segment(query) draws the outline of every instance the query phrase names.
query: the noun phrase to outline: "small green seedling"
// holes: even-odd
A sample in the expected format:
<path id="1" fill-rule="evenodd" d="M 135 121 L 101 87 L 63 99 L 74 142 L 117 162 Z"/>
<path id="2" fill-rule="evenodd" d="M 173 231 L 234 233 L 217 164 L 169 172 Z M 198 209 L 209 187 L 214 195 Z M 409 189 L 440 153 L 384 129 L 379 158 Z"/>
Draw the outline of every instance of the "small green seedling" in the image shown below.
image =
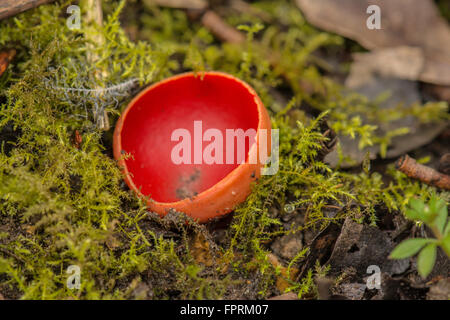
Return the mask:
<path id="1" fill-rule="evenodd" d="M 422 199 L 412 199 L 409 203 L 409 207 L 406 211 L 406 217 L 412 220 L 425 223 L 432 231 L 436 238 L 422 238 L 408 239 L 399 244 L 393 251 L 390 256 L 391 259 L 402 259 L 410 257 L 420 252 L 417 259 L 417 265 L 418 271 L 422 278 L 426 278 L 433 269 L 436 258 L 437 248 L 439 245 L 450 258 L 450 223 L 448 220 L 448 209 L 445 201 L 433 196 L 426 205 Z"/>

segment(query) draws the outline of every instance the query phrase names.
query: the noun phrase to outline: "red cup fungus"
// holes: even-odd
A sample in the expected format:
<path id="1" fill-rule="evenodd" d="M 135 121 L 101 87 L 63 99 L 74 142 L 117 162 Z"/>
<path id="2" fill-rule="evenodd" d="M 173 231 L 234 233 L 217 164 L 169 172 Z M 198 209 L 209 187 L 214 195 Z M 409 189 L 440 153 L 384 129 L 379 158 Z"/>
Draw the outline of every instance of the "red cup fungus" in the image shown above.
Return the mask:
<path id="1" fill-rule="evenodd" d="M 122 114 L 116 125 L 113 146 L 115 159 L 119 162 L 127 185 L 139 195 L 148 199 L 148 209 L 163 216 L 173 209 L 185 213 L 201 223 L 230 212 L 247 198 L 251 191 L 251 183 L 259 178 L 266 159 L 261 155 L 259 150 L 262 146 L 269 154 L 271 149 L 271 123 L 267 111 L 255 91 L 246 83 L 230 75 L 219 72 L 206 72 L 201 74 L 187 73 L 172 77 L 150 86 L 134 98 Z"/>

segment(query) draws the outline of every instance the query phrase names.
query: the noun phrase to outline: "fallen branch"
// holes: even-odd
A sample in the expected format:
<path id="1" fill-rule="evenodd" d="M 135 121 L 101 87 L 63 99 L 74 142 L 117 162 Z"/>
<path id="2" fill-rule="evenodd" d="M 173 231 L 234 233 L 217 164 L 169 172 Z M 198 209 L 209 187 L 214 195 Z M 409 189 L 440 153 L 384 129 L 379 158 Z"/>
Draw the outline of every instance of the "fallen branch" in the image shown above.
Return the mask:
<path id="1" fill-rule="evenodd" d="M 0 0 L 0 20 L 2 20 L 16 15 L 25 11 L 36 7 L 43 4 L 49 3 L 55 0 Z"/>
<path id="2" fill-rule="evenodd" d="M 450 190 L 450 176 L 439 172 L 434 169 L 418 163 L 412 158 L 407 155 L 405 155 L 398 160 L 396 164 L 397 169 L 405 174 L 409 177 L 423 182 L 441 189 Z"/>

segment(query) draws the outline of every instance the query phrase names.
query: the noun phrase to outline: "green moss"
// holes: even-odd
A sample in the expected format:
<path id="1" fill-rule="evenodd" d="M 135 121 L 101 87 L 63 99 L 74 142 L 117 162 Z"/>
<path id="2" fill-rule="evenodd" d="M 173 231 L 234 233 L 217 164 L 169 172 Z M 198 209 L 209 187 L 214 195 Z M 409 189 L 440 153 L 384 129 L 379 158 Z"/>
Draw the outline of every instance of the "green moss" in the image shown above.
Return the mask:
<path id="1" fill-rule="evenodd" d="M 394 212 L 402 211 L 412 196 L 419 194 L 431 195 L 434 189 L 412 181 L 391 167 L 392 181 L 386 186 L 378 173 L 352 174 L 330 168 L 321 161 L 320 152 L 326 139 L 321 132 L 324 116 L 336 131 L 361 137 L 362 145 L 389 144 L 389 138 L 376 136 L 374 127 L 365 125 L 354 113 L 377 119 L 383 115 L 376 102 L 367 101 L 361 96 L 344 94 L 341 87 L 322 74 L 327 65 L 311 54 L 317 50 L 339 50 L 342 38 L 312 28 L 289 1 L 258 1 L 254 5 L 269 14 L 274 23 L 267 27 L 259 18 L 236 14 L 228 16 L 229 22 L 248 34 L 247 45 L 241 46 L 220 43 L 197 22 L 190 22 L 183 11 L 154 7 L 146 8 L 136 25 L 141 29 L 138 42 L 130 42 L 118 20 L 123 4 L 106 3 L 105 9 L 110 13 L 99 33 L 107 39 L 106 43 L 92 48 L 85 36 L 88 25 L 77 31 L 67 29 L 60 5 L 43 6 L 0 24 L 0 45 L 14 45 L 19 54 L 0 80 L 0 213 L 0 291 L 10 291 L 12 297 L 32 299 L 74 298 L 78 299 L 141 298 L 142 289 L 155 299 L 239 297 L 249 282 L 253 284 L 254 297 L 263 298 L 278 293 L 275 284 L 280 271 L 268 262 L 268 242 L 281 235 L 310 228 L 320 229 L 331 223 L 338 223 L 347 216 L 367 217 L 376 224 L 375 207 L 382 206 Z M 111 157 L 109 135 L 98 130 L 94 114 L 95 108 L 107 109 L 114 119 L 135 92 L 134 88 L 185 70 L 213 70 L 228 72 L 240 77 L 256 88 L 272 115 L 273 127 L 280 129 L 280 171 L 275 175 L 262 177 L 245 203 L 237 209 L 221 244 L 214 242 L 206 228 L 192 221 L 186 225 L 183 213 L 172 213 L 163 220 L 148 213 L 143 203 L 124 187 L 119 169 Z M 291 281 L 289 289 L 303 296 L 314 291 L 312 278 L 324 271 L 317 267 L 297 282 Z M 305 225 L 286 227 L 280 222 L 286 205 L 290 205 L 307 218 Z M 81 269 L 81 289 L 73 291 L 66 287 L 68 265 L 78 265 Z M 212 264 L 199 262 L 192 243 L 198 235 L 203 235 Z M 446 104 L 428 104 L 428 122 L 445 118 Z M 384 121 L 392 121 L 407 114 L 422 118 L 417 106 L 400 108 Z M 315 108 L 320 116 L 311 120 L 299 107 L 305 104 Z M 305 250 L 285 265 L 290 269 L 302 262 Z M 294 99 L 287 104 L 273 94 L 278 89 Z M 71 141 L 76 129 L 84 139 L 78 149 Z M 324 208 L 337 205 L 342 208 L 336 215 L 326 216 Z M 106 77 L 92 77 L 101 69 Z M 88 52 L 98 57 L 94 62 L 89 59 Z M 313 91 L 305 90 L 306 83 Z"/>

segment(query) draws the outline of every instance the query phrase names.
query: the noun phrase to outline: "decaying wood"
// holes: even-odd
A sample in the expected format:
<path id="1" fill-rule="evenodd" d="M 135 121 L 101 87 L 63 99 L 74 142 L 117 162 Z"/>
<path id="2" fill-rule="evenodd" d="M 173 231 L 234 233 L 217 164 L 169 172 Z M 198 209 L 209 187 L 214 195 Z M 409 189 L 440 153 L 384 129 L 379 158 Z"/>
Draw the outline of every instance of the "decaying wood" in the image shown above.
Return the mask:
<path id="1" fill-rule="evenodd" d="M 407 155 L 405 155 L 398 160 L 396 165 L 398 170 L 402 172 L 411 178 L 416 179 L 425 183 L 436 187 L 441 189 L 450 190 L 450 176 L 439 172 L 434 169 L 418 163 L 412 158 Z"/>
<path id="2" fill-rule="evenodd" d="M 0 52 L 0 76 L 4 73 L 10 62 L 11 62 L 14 57 L 16 53 L 15 49 L 11 49 L 4 51 Z"/>
<path id="3" fill-rule="evenodd" d="M 244 34 L 240 32 L 233 27 L 226 23 L 218 14 L 211 10 L 209 10 L 202 16 L 201 20 L 202 24 L 209 30 L 217 37 L 221 40 L 227 42 L 236 44 L 240 44 L 245 42 L 245 38 Z"/>
<path id="4" fill-rule="evenodd" d="M 8 18 L 43 4 L 49 3 L 55 0 L 0 0 L 0 20 Z"/>

